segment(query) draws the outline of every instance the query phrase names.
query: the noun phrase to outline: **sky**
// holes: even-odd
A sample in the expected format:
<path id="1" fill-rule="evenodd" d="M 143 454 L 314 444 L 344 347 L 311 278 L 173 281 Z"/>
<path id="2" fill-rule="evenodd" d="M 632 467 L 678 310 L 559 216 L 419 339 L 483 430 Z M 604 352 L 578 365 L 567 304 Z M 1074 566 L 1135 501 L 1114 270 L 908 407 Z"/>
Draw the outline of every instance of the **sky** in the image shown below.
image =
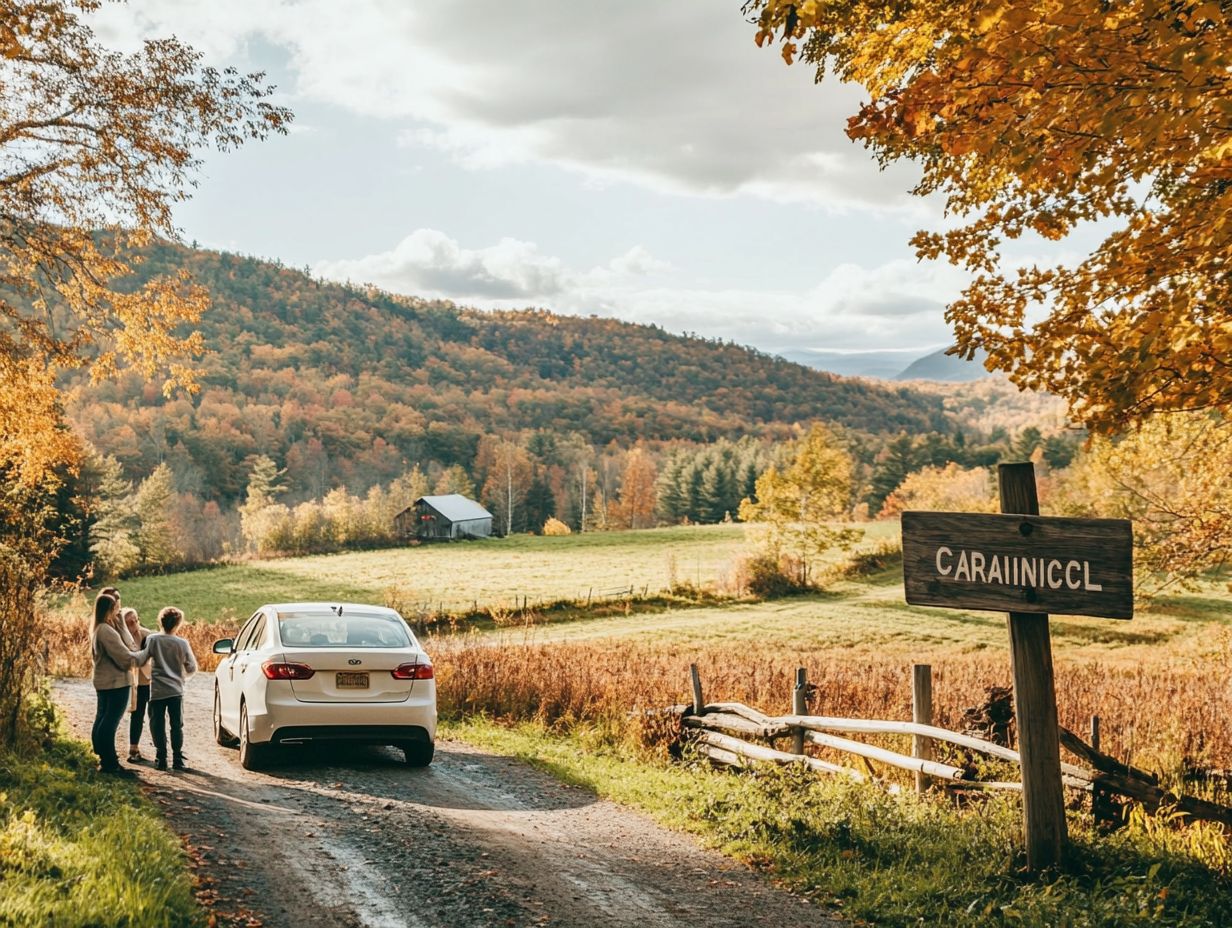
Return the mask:
<path id="1" fill-rule="evenodd" d="M 134 0 L 104 7 L 93 23 L 101 39 L 121 49 L 170 33 L 196 47 L 212 65 L 264 71 L 296 118 L 290 133 L 225 154 L 206 153 L 198 189 L 176 215 L 185 241 L 283 261 L 322 276 L 481 307 L 544 307 L 563 313 L 614 317 L 746 344 L 765 350 L 900 350 L 910 357 L 950 343 L 942 307 L 961 290 L 963 275 L 943 264 L 917 262 L 907 242 L 914 230 L 940 222 L 938 207 L 908 195 L 916 176 L 911 164 L 881 170 L 868 152 L 842 134 L 862 92 L 829 79 L 818 86 L 808 65 L 785 66 L 776 50 L 758 49 L 737 0 L 540 0 L 527 4 L 472 0 L 224 0 Z"/>

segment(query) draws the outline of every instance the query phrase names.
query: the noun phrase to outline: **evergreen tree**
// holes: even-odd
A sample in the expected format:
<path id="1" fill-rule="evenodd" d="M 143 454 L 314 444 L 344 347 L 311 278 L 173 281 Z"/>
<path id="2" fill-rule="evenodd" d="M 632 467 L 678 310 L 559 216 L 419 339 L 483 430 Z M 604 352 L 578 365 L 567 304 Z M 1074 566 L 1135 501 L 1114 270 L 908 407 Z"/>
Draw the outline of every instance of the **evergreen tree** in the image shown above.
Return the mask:
<path id="1" fill-rule="evenodd" d="M 536 531 L 554 516 L 556 508 L 555 496 L 543 470 L 537 467 L 533 471 L 530 487 L 527 492 L 524 505 L 525 519 L 529 528 Z"/>
<path id="2" fill-rule="evenodd" d="M 683 482 L 686 458 L 682 452 L 676 452 L 669 457 L 657 481 L 657 494 L 659 515 L 665 521 L 672 524 L 679 523 L 687 513 L 687 493 Z"/>
<path id="3" fill-rule="evenodd" d="M 885 500 L 903 481 L 911 473 L 920 467 L 920 457 L 910 436 L 904 434 L 893 440 L 875 463 L 866 500 L 871 512 L 879 512 Z"/>
<path id="4" fill-rule="evenodd" d="M 1015 460 L 1025 461 L 1030 460 L 1036 449 L 1045 444 L 1041 431 L 1036 426 L 1028 426 L 1021 431 L 1013 444 L 1012 451 Z"/>
<path id="5" fill-rule="evenodd" d="M 91 531 L 90 547 L 97 573 L 104 578 L 118 578 L 136 566 L 140 559 L 140 551 L 135 540 L 139 524 L 131 482 L 124 478 L 120 463 L 112 455 L 100 458 L 97 467 L 99 476 L 95 510 L 96 519 Z"/>
<path id="6" fill-rule="evenodd" d="M 703 495 L 704 471 L 701 463 L 696 457 L 689 462 L 684 474 L 684 484 L 686 508 L 685 513 L 691 521 L 695 521 L 702 510 L 704 504 Z"/>
<path id="7" fill-rule="evenodd" d="M 139 554 L 139 565 L 147 570 L 169 566 L 181 560 L 180 550 L 176 543 L 171 521 L 174 498 L 174 476 L 168 464 L 162 463 L 141 483 L 134 497 L 134 503 L 138 524 L 135 541 Z"/>
<path id="8" fill-rule="evenodd" d="M 277 498 L 286 490 L 281 481 L 286 471 L 278 468 L 273 459 L 266 455 L 261 455 L 254 459 L 248 483 L 245 502 L 240 509 L 242 534 L 246 545 L 253 551 L 263 551 L 270 511 L 277 505 Z"/>

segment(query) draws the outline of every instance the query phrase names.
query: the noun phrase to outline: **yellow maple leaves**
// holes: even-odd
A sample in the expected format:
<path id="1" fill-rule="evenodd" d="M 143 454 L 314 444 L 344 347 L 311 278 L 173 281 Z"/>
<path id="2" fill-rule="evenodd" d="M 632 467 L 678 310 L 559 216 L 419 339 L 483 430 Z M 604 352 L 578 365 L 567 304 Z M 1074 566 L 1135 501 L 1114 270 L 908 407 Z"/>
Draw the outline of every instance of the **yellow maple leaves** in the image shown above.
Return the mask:
<path id="1" fill-rule="evenodd" d="M 1096 429 L 1114 430 L 1157 412 L 1232 407 L 1231 307 L 1232 211 L 1232 11 L 1214 2 L 1185 7 L 1136 0 L 1111 6 L 1066 4 L 1060 0 L 1004 0 L 998 4 L 923 2 L 906 5 L 876 2 L 797 4 L 763 0 L 755 3 L 760 41 L 778 35 L 790 14 L 809 63 L 866 87 L 871 98 L 849 122 L 848 135 L 868 145 L 882 162 L 911 157 L 924 170 L 917 194 L 939 194 L 962 226 L 942 233 L 922 232 L 913 240 L 921 257 L 945 259 L 976 272 L 964 295 L 947 310 L 960 354 L 987 349 L 992 367 L 1006 371 L 1021 386 L 1051 390 L 1067 397 L 1074 412 Z M 1078 264 L 1020 269 L 1002 261 L 1002 243 L 1030 234 L 1057 241 L 1092 220 L 1112 231 Z"/>
<path id="2" fill-rule="evenodd" d="M 4 92 L 0 97 L 0 474 L 22 485 L 37 485 L 60 463 L 73 463 L 74 443 L 61 422 L 56 378 L 66 370 L 89 365 L 93 378 L 103 379 L 130 365 L 149 378 L 162 374 L 164 391 L 194 386 L 188 358 L 202 349 L 200 336 L 183 332 L 208 306 L 207 294 L 183 275 L 152 278 L 141 286 L 126 281 L 136 251 L 159 235 L 174 237 L 172 205 L 185 198 L 201 145 L 212 142 L 225 149 L 285 128 L 292 114 L 263 101 L 273 90 L 260 84 L 262 77 L 204 68 L 197 53 L 175 40 L 154 41 L 132 56 L 113 52 L 98 44 L 81 14 L 97 10 L 98 0 L 16 0 L 5 4 L 0 29 L 0 58 L 5 62 Z"/>

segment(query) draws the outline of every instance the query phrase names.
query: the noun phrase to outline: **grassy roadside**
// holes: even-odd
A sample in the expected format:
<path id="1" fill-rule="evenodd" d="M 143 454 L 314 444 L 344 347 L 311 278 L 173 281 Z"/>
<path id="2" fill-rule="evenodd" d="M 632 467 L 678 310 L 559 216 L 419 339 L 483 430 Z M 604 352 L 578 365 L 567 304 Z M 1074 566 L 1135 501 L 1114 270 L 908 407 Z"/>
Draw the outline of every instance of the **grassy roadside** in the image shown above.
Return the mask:
<path id="1" fill-rule="evenodd" d="M 55 734 L 43 745 L 0 755 L 0 926 L 7 928 L 187 928 L 205 924 L 203 912 L 193 898 L 184 851 L 157 811 L 142 797 L 136 785 L 104 777 L 94 771 L 94 760 L 84 745 Z"/>
<path id="2" fill-rule="evenodd" d="M 441 734 L 526 760 L 567 782 L 640 809 L 663 824 L 698 835 L 703 842 L 767 870 L 795 890 L 833 906 L 850 918 L 887 926 L 933 924 L 969 928 L 1010 925 L 1032 928 L 1133 928 L 1151 926 L 1210 928 L 1232 924 L 1232 881 L 1228 875 L 1227 844 L 1211 829 L 1172 830 L 1140 821 L 1111 836 L 1097 836 L 1076 819 L 1070 824 L 1074 850 L 1064 872 L 1040 883 L 1018 877 L 1020 813 L 1013 799 L 998 798 L 964 811 L 908 795 L 894 796 L 855 784 L 790 771 L 766 770 L 754 775 L 716 774 L 703 765 L 669 765 L 638 757 L 583 730 L 556 736 L 537 726 L 505 727 L 479 718 L 444 724 Z"/>

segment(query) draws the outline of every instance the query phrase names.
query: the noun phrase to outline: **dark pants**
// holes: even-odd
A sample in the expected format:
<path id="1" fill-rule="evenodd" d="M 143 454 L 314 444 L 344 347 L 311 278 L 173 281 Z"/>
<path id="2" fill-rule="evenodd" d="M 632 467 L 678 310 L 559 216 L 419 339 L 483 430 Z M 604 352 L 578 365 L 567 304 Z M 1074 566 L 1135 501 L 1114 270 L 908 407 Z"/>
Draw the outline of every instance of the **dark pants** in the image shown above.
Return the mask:
<path id="1" fill-rule="evenodd" d="M 137 689 L 137 700 L 135 710 L 130 714 L 129 737 L 130 748 L 138 745 L 143 731 L 146 711 L 149 702 L 150 684 L 138 684 Z"/>
<path id="2" fill-rule="evenodd" d="M 92 747 L 99 759 L 101 769 L 114 770 L 120 766 L 115 747 L 116 732 L 130 701 L 130 686 L 97 691 L 97 704 L 96 715 L 92 728 Z"/>
<path id="3" fill-rule="evenodd" d="M 151 733 L 155 746 L 157 759 L 165 761 L 167 757 L 167 740 L 166 719 L 170 718 L 170 739 L 172 752 L 175 758 L 181 757 L 183 744 L 182 715 L 182 695 L 168 698 L 151 700 L 149 706 Z"/>

